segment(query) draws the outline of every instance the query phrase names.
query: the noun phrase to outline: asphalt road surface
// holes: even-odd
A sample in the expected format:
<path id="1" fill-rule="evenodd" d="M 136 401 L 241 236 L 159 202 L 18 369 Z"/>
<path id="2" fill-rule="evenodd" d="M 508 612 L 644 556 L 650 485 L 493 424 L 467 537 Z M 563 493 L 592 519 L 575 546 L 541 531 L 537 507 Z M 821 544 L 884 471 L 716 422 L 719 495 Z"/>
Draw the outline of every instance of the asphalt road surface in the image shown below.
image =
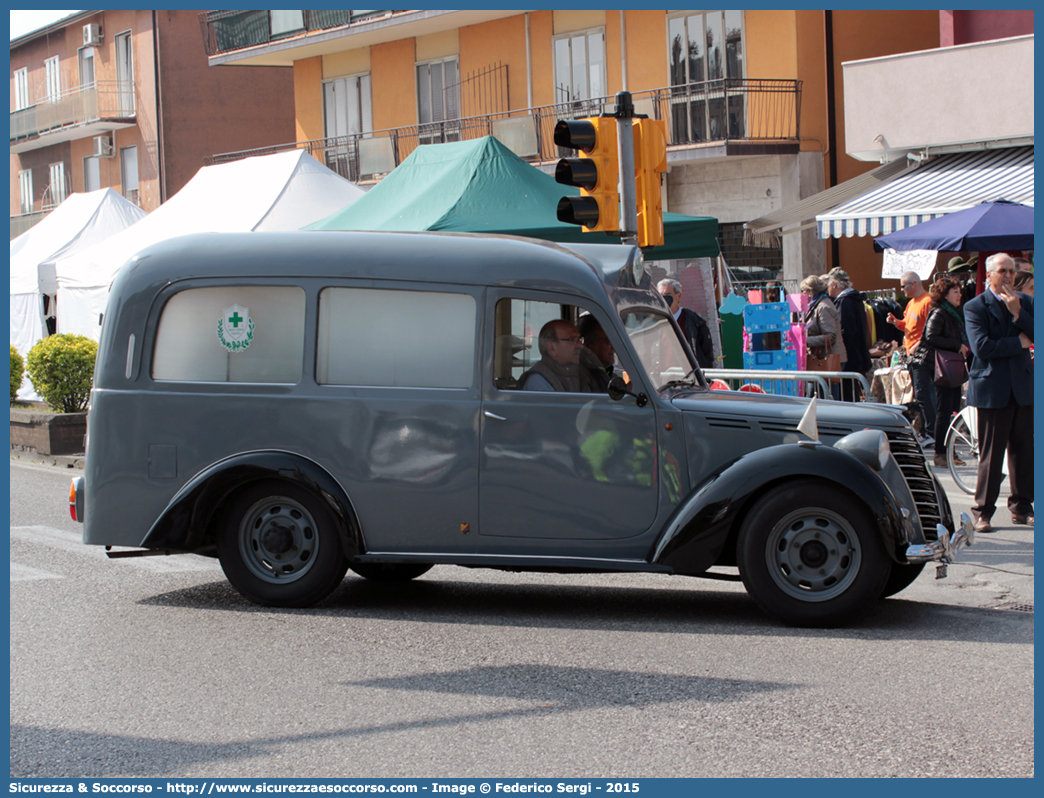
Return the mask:
<path id="1" fill-rule="evenodd" d="M 842 631 L 789 629 L 763 615 L 738 584 L 658 575 L 559 576 L 514 574 L 441 566 L 407 585 L 380 585 L 351 575 L 321 606 L 305 610 L 271 610 L 250 605 L 229 586 L 216 562 L 193 556 L 108 560 L 99 548 L 83 546 L 65 507 L 71 470 L 11 461 L 11 777 L 448 777 L 1033 776 L 1033 528 L 1002 527 L 967 551 L 946 580 L 936 581 L 931 567 L 909 589 L 876 607 L 872 618 Z M 954 509 L 967 510 L 970 497 L 954 492 Z"/>

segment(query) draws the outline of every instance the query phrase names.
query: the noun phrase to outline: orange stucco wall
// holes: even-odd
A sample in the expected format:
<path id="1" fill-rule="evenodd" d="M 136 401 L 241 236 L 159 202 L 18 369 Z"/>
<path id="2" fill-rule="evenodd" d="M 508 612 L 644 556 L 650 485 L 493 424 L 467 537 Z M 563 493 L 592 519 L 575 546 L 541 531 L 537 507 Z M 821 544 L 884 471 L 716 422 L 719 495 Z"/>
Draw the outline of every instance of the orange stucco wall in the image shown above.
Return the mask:
<path id="1" fill-rule="evenodd" d="M 525 15 L 520 15 L 471 26 L 459 28 L 459 55 L 460 73 L 462 79 L 500 63 L 508 67 L 508 110 L 527 108 L 527 66 L 525 42 Z M 462 96 L 462 104 L 466 112 L 469 108 L 466 98 Z"/>
<path id="2" fill-rule="evenodd" d="M 666 13 L 661 10 L 628 10 L 625 16 L 628 90 L 633 93 L 663 87 L 669 84 L 667 46 Z M 610 94 L 621 90 L 620 70 L 618 65 L 609 75 Z M 619 12 L 607 12 L 607 22 L 619 20 Z M 614 46 L 617 58 L 609 63 L 619 64 L 619 39 Z M 607 50 L 611 50 L 607 41 Z"/>
<path id="3" fill-rule="evenodd" d="M 371 87 L 373 100 L 373 125 L 376 130 L 415 125 L 417 121 L 417 102 L 415 82 L 415 39 L 410 38 L 371 46 Z"/>
<path id="4" fill-rule="evenodd" d="M 308 141 L 323 138 L 325 134 L 323 122 L 322 67 L 322 58 L 318 56 L 294 62 L 294 91 L 296 127 L 295 134 L 297 142 Z"/>
<path id="5" fill-rule="evenodd" d="M 532 67 L 533 99 L 534 107 L 554 104 L 553 52 L 551 45 L 553 33 L 553 13 L 549 11 L 535 11 L 530 13 L 531 61 Z"/>

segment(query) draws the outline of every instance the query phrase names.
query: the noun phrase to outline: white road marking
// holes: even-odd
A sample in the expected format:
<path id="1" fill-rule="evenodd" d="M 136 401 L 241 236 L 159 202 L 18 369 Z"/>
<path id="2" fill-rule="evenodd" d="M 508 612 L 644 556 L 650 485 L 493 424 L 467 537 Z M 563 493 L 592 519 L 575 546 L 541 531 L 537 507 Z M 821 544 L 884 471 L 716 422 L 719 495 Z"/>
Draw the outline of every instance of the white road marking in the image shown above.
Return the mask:
<path id="1" fill-rule="evenodd" d="M 155 573 L 188 572 L 221 570 L 216 560 L 196 555 L 180 555 L 120 558 L 116 560 L 109 559 L 102 546 L 90 546 L 83 544 L 81 534 L 44 526 L 26 526 L 24 527 L 11 527 L 11 539 L 41 544 L 57 549 L 79 555 L 107 561 L 113 566 L 127 565 Z"/>
<path id="2" fill-rule="evenodd" d="M 63 576 L 13 562 L 10 562 L 10 580 L 12 583 L 22 581 L 27 581 L 49 579 L 60 579 L 64 578 Z"/>

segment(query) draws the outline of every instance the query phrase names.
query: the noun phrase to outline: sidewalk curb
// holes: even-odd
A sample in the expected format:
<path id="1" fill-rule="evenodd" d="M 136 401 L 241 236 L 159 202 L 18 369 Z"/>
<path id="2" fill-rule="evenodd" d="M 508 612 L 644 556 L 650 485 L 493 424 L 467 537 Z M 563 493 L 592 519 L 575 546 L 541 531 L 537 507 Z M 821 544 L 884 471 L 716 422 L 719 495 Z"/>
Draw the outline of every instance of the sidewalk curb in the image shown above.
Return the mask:
<path id="1" fill-rule="evenodd" d="M 11 460 L 28 462 L 66 468 L 83 470 L 85 466 L 85 454 L 59 455 L 44 455 L 31 448 L 11 445 Z"/>

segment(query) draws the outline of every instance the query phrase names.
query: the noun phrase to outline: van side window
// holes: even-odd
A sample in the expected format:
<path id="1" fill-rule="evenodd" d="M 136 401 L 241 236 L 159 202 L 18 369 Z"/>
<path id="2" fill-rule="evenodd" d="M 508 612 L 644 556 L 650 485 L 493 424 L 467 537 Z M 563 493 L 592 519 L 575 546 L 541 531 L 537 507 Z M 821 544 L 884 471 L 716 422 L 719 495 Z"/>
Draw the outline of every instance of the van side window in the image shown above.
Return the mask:
<path id="1" fill-rule="evenodd" d="M 475 374 L 476 321 L 476 301 L 471 295 L 458 293 L 335 287 L 320 291 L 319 306 L 316 379 L 320 384 L 428 388 L 470 388 Z"/>
<path id="2" fill-rule="evenodd" d="M 301 288 L 293 286 L 222 286 L 186 289 L 172 296 L 164 305 L 157 329 L 151 371 L 154 380 L 241 383 L 298 383 L 303 373 L 305 294 Z"/>
<path id="3" fill-rule="evenodd" d="M 549 356 L 543 365 L 539 337 L 541 330 L 548 322 L 561 320 L 569 323 L 573 337 L 580 333 L 571 325 L 577 324 L 584 309 L 573 305 L 518 299 L 501 299 L 496 306 L 494 326 L 494 386 L 501 390 L 541 390 L 528 384 L 535 366 L 537 373 L 546 376 L 548 367 L 554 373 L 561 372 L 560 379 L 542 380 L 543 390 L 564 390 L 568 392 L 602 392 L 601 383 L 587 373 L 597 367 L 592 354 L 581 345 L 581 340 L 557 339 L 558 345 L 554 354 L 549 343 Z M 555 356 L 569 362 L 555 365 Z"/>

